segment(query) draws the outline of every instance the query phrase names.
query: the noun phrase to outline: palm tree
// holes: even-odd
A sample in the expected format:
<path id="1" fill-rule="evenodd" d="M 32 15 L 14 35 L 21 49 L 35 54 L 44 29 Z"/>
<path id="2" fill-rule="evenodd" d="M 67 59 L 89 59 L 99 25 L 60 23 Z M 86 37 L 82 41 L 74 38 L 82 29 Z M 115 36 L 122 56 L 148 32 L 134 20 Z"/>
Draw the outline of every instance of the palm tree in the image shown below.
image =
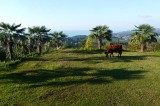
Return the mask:
<path id="1" fill-rule="evenodd" d="M 141 48 L 141 50 L 139 51 L 143 52 L 145 50 L 146 46 L 146 42 L 157 42 L 156 36 L 157 36 L 159 35 L 155 32 L 155 28 L 147 24 L 141 24 L 143 25 L 135 26 L 136 28 L 132 34 L 132 40 L 133 42 L 137 41 L 140 42 Z"/>
<path id="2" fill-rule="evenodd" d="M 20 50 L 19 55 L 23 56 L 23 55 L 28 53 L 29 49 L 28 44 L 28 39 L 26 35 L 25 33 L 23 36 L 19 36 L 17 40 L 17 42 L 16 46 L 17 44 L 16 50 L 17 50 L 18 46 Z M 18 53 L 18 52 L 17 51 L 17 53 Z"/>
<path id="3" fill-rule="evenodd" d="M 98 47 L 100 50 L 103 44 L 102 41 L 104 39 L 108 39 L 106 40 L 111 41 L 112 34 L 112 30 L 109 29 L 109 26 L 108 28 L 105 24 L 104 26 L 97 26 L 91 30 L 89 31 L 91 31 L 91 35 L 97 38 L 98 40 Z"/>
<path id="4" fill-rule="evenodd" d="M 38 27 L 40 26 L 35 26 L 31 28 L 29 26 L 28 30 L 29 28 L 29 34 L 34 38 L 36 47 L 39 54 L 41 54 L 42 50 L 42 43 L 45 38 L 48 37 L 48 31 L 49 33 L 50 29 L 48 29 L 44 26 Z"/>
<path id="5" fill-rule="evenodd" d="M 25 31 L 25 28 L 18 29 L 21 25 L 22 24 L 15 25 L 17 24 L 13 24 L 11 25 L 7 23 L 1 22 L 0 25 L 0 30 L 4 35 L 6 39 L 7 45 L 6 43 L 7 47 L 7 51 L 9 55 L 9 59 L 12 60 L 14 59 L 13 52 L 14 39 L 15 37 L 20 35 L 21 34 Z"/>
<path id="6" fill-rule="evenodd" d="M 55 44 L 57 49 L 59 49 L 63 46 L 62 45 L 66 39 L 67 35 L 64 34 L 62 30 L 61 32 L 56 32 L 49 34 L 52 36 L 52 40 Z"/>

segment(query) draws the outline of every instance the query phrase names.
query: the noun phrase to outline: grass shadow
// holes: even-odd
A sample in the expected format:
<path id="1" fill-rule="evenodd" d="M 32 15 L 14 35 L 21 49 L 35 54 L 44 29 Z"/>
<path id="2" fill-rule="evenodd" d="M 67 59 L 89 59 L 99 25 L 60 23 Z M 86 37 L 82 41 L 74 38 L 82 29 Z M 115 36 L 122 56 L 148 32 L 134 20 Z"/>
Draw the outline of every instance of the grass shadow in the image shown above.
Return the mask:
<path id="1" fill-rule="evenodd" d="M 146 71 L 136 70 L 119 69 L 105 70 L 107 69 L 102 70 L 98 70 L 95 72 L 92 71 L 96 69 L 86 68 L 75 68 L 69 67 L 71 68 L 61 68 L 54 70 L 32 70 L 20 72 L 16 72 L 7 74 L 0 75 L 0 80 L 3 80 L 7 82 L 1 82 L 4 83 L 16 83 L 25 84 L 29 84 L 28 88 L 42 87 L 51 86 L 55 87 L 60 86 L 65 86 L 83 84 L 87 83 L 92 84 L 106 84 L 111 83 L 118 80 L 129 80 L 140 79 L 144 77 L 143 73 L 147 72 Z"/>
<path id="2" fill-rule="evenodd" d="M 62 51 L 62 53 L 72 53 L 85 54 L 97 54 L 102 53 L 106 50 L 101 49 L 91 50 L 83 50 L 75 49 L 73 50 L 74 49 L 70 50 Z"/>
<path id="3" fill-rule="evenodd" d="M 15 61 L 13 61 L 6 63 L 7 69 L 12 70 L 16 69 L 18 66 L 20 64 L 24 62 L 33 61 L 49 61 L 49 59 L 47 59 L 40 57 L 26 57 Z"/>
<path id="4" fill-rule="evenodd" d="M 147 56 L 127 56 L 117 57 L 118 56 L 114 57 L 107 58 L 105 59 L 113 63 L 114 62 L 132 62 L 136 60 L 145 60 Z"/>
<path id="5" fill-rule="evenodd" d="M 82 58 L 76 57 L 65 57 L 54 59 L 52 60 L 55 61 L 79 61 L 84 62 L 88 64 L 93 64 L 91 63 L 95 64 L 93 63 L 99 63 L 104 61 L 108 61 L 112 63 L 117 62 L 132 62 L 136 60 L 145 60 L 147 56 L 128 56 L 116 57 L 118 56 L 110 57 L 106 58 L 105 56 L 94 56 L 90 57 L 86 57 Z"/>

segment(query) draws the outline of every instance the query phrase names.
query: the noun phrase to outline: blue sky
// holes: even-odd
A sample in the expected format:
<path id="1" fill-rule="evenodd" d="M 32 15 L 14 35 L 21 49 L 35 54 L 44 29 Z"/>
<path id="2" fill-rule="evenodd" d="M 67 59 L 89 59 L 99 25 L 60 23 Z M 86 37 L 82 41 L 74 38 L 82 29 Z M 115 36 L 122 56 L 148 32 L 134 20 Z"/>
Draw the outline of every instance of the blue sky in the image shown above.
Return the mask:
<path id="1" fill-rule="evenodd" d="M 21 23 L 24 27 L 39 26 L 44 25 L 49 28 L 50 28 L 54 31 L 58 30 L 69 31 L 73 30 L 76 31 L 87 31 L 98 25 L 105 25 L 109 26 L 111 30 L 115 32 L 128 30 L 132 30 L 134 27 L 134 25 L 144 24 L 143 23 L 149 24 L 159 29 L 160 25 L 160 12 L 159 14 L 160 6 L 160 0 L 0 0 L 0 21 L 6 22 L 11 24 L 14 23 L 18 24 Z"/>

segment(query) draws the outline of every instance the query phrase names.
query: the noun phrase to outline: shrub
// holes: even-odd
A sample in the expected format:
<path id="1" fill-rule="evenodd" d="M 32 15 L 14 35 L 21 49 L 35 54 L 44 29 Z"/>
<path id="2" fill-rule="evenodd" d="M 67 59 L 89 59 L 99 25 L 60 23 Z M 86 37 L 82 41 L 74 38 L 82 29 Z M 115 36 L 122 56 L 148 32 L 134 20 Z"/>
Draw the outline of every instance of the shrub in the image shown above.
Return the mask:
<path id="1" fill-rule="evenodd" d="M 93 43 L 93 38 L 90 36 L 89 36 L 85 44 L 85 45 L 84 49 L 87 50 L 92 50 L 96 49 L 96 48 Z"/>
<path id="2" fill-rule="evenodd" d="M 147 49 L 147 51 L 160 51 L 160 43 L 156 42 L 151 42 L 153 43 L 148 44 Z"/>
<path id="3" fill-rule="evenodd" d="M 128 46 L 128 49 L 132 51 L 135 51 L 140 50 L 140 43 L 138 42 L 130 42 Z"/>

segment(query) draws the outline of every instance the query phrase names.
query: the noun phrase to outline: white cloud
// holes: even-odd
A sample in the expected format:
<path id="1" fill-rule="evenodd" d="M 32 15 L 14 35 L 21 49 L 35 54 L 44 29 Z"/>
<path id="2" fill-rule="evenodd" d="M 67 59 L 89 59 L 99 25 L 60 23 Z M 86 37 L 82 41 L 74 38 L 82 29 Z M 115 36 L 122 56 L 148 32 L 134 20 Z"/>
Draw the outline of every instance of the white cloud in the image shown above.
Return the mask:
<path id="1" fill-rule="evenodd" d="M 144 19 L 152 18 L 152 16 L 150 15 L 138 15 L 142 18 L 146 18 Z"/>

